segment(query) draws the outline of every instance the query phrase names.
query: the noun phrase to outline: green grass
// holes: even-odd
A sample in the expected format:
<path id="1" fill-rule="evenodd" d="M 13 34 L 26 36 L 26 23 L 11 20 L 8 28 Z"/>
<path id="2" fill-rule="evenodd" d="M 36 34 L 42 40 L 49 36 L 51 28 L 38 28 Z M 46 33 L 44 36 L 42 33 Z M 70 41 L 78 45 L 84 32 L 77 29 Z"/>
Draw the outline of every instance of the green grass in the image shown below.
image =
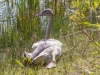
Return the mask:
<path id="1" fill-rule="evenodd" d="M 45 34 L 45 30 L 42 28 L 42 24 L 44 24 L 45 23 L 41 23 L 40 18 L 39 18 L 35 16 L 39 11 L 40 13 L 39 4 L 39 0 L 29 0 L 27 4 L 28 4 L 29 8 L 26 7 L 26 3 L 24 2 L 27 0 L 21 0 L 19 5 L 16 0 L 14 3 L 12 3 L 7 0 L 7 2 L 12 4 L 13 6 L 17 6 L 18 12 L 15 17 L 14 15 L 13 23 L 13 27 L 10 26 L 8 22 L 8 28 L 7 26 L 6 32 L 2 32 L 2 36 L 0 36 L 0 75 L 99 75 L 100 73 L 100 48 L 99 48 L 83 33 L 79 27 L 79 26 L 84 28 L 81 29 L 88 29 L 88 34 L 89 35 L 91 36 L 98 45 L 100 45 L 100 34 L 99 25 L 97 25 L 98 22 L 95 17 L 99 15 L 94 12 L 94 10 L 99 12 L 96 10 L 98 6 L 99 0 L 93 0 L 95 1 L 87 0 L 85 3 L 85 0 L 81 0 L 83 1 L 81 2 L 78 0 L 76 0 L 72 2 L 69 0 L 69 4 L 71 4 L 67 6 L 71 8 L 71 9 L 75 8 L 77 12 L 76 11 L 76 15 L 74 15 L 71 13 L 66 13 L 69 12 L 65 10 L 66 8 L 66 4 L 60 1 L 55 0 L 55 1 L 50 2 L 47 0 L 46 1 L 46 6 L 44 7 L 52 8 L 55 14 L 53 26 L 51 30 L 51 36 L 52 38 L 60 40 L 64 45 L 63 49 L 62 50 L 63 52 L 61 58 L 58 60 L 57 65 L 55 68 L 50 69 L 46 69 L 46 66 L 35 65 L 23 67 L 22 64 L 23 58 L 24 60 L 23 55 L 22 57 L 24 51 L 31 52 L 33 51 L 31 47 L 33 43 L 34 43 L 44 38 Z M 14 7 L 9 6 L 8 12 L 11 16 L 11 9 Z M 92 6 L 91 3 L 94 2 L 94 3 Z M 97 31 L 93 31 L 94 28 Z M 86 25 L 82 23 L 84 23 L 85 21 Z M 96 7 L 95 9 L 94 7 L 95 5 Z M 77 6 L 75 5 L 76 3 L 77 5 Z M 10 15 L 6 16 L 9 17 L 9 16 Z M 92 29 L 93 30 L 89 30 L 90 29 Z M 94 9 L 93 11 L 92 8 Z M 16 61 L 17 59 L 17 63 Z"/>
<path id="2" fill-rule="evenodd" d="M 25 49 L 28 51 L 27 49 L 31 48 L 30 47 L 20 48 L 16 50 L 17 47 L 16 47 L 12 49 L 17 51 L 16 52 L 14 56 L 12 56 L 13 58 L 13 60 L 8 57 L 9 55 L 13 55 L 8 53 L 10 52 L 8 52 L 6 55 L 8 54 L 8 56 L 7 55 L 5 61 L 2 62 L 1 66 L 0 73 L 4 75 L 45 75 L 43 74 L 48 75 L 85 75 L 89 74 L 85 71 L 84 70 L 86 69 L 92 72 L 91 73 L 90 75 L 96 75 L 100 74 L 100 72 L 99 67 L 100 69 L 99 60 L 100 62 L 99 53 L 99 48 L 95 46 L 94 45 L 86 36 L 82 35 L 82 33 L 80 33 L 74 36 L 73 37 L 74 42 L 72 46 L 72 42 L 70 42 L 70 37 L 66 37 L 66 42 L 64 41 L 65 39 L 61 39 L 64 45 L 63 50 L 63 52 L 61 58 L 58 60 L 57 65 L 55 68 L 51 69 L 46 69 L 46 66 L 40 66 L 42 67 L 34 66 L 28 66 L 24 67 L 20 66 L 17 62 L 14 62 L 17 60 L 22 61 L 22 59 L 23 61 L 22 56 L 19 53 L 17 57 L 18 50 L 22 50 L 22 54 Z M 21 57 L 20 59 L 18 58 L 19 56 L 20 55 Z M 32 52 L 32 49 L 31 50 Z"/>

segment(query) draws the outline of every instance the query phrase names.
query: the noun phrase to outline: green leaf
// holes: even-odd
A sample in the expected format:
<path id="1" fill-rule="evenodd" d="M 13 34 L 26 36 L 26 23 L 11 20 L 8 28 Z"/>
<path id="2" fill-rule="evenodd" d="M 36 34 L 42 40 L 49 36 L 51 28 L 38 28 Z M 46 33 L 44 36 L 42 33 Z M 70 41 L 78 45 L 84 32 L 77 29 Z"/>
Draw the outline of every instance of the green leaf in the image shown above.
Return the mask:
<path id="1" fill-rule="evenodd" d="M 30 71 L 29 75 L 34 75 L 34 73 L 32 69 L 30 69 Z"/>
<path id="2" fill-rule="evenodd" d="M 95 1 L 94 2 L 94 6 L 96 9 L 99 5 L 99 2 Z"/>
<path id="3" fill-rule="evenodd" d="M 92 26 L 92 24 L 88 22 L 83 22 L 84 25 L 88 26 Z"/>
<path id="4" fill-rule="evenodd" d="M 98 54 L 98 51 L 94 51 L 89 54 L 96 55 Z"/>
<path id="5" fill-rule="evenodd" d="M 18 60 L 16 60 L 17 65 L 18 64 L 22 67 L 24 67 L 24 65 Z"/>

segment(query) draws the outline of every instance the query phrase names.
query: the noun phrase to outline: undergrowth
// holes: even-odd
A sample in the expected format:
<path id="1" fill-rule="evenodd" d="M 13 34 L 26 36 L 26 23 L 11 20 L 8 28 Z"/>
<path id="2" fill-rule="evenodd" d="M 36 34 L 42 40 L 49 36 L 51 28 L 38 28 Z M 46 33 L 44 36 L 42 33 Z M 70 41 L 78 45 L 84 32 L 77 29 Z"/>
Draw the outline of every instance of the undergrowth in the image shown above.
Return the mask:
<path id="1" fill-rule="evenodd" d="M 45 8 L 51 8 L 54 12 L 55 16 L 54 18 L 54 22 L 51 31 L 51 37 L 55 39 L 60 40 L 63 44 L 64 46 L 62 50 L 63 51 L 62 54 L 61 58 L 57 61 L 57 66 L 54 68 L 50 69 L 46 69 L 46 65 L 41 65 L 43 64 L 38 65 L 34 65 L 28 66 L 29 65 L 24 66 L 23 63 L 23 53 L 24 51 L 31 52 L 34 50 L 31 48 L 32 44 L 44 38 L 45 34 L 45 24 L 47 24 L 47 20 L 42 20 L 45 18 L 39 18 L 35 16 L 37 13 L 41 11 L 39 0 L 20 0 L 16 1 L 16 0 L 12 2 L 8 0 L 6 0 L 8 5 L 8 13 L 13 16 L 12 17 L 12 20 L 10 19 L 6 31 L 2 31 L 2 35 L 0 37 L 0 75 L 99 75 L 100 73 L 100 55 L 100 47 L 99 49 L 100 43 L 100 30 L 99 17 L 98 17 L 100 13 L 99 12 L 100 1 L 98 0 L 73 0 L 67 0 L 68 4 L 67 5 L 65 0 L 64 1 L 64 2 L 56 0 L 50 1 L 51 0 L 46 0 L 45 3 Z M 16 8 L 17 6 L 16 14 L 17 15 L 12 15 L 11 11 L 14 7 Z M 6 16 L 9 17 L 9 16 L 10 15 Z M 10 22 L 10 26 L 9 24 Z"/>

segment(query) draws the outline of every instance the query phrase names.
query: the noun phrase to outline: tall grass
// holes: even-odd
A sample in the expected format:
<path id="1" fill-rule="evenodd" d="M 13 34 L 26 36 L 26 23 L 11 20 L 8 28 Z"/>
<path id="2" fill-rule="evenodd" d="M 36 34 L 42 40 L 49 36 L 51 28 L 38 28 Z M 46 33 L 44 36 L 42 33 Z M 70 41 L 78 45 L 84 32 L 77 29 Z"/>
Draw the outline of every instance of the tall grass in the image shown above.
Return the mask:
<path id="1" fill-rule="evenodd" d="M 69 1 L 64 0 L 64 2 L 60 0 L 45 0 L 45 8 L 51 8 L 54 12 L 55 16 L 54 18 L 54 22 L 51 31 L 51 37 L 60 40 L 64 45 L 63 50 L 63 54 L 59 61 L 57 63 L 57 67 L 52 69 L 50 69 L 48 70 L 43 67 L 36 66 L 34 67 L 23 67 L 17 63 L 16 64 L 16 60 L 20 60 L 22 63 L 22 55 L 24 51 L 32 52 L 33 51 L 31 48 L 32 44 L 44 38 L 45 34 L 45 29 L 44 29 L 42 24 L 46 24 L 45 21 L 42 23 L 41 19 L 35 16 L 37 13 L 41 11 L 39 5 L 39 0 L 14 0 L 16 1 L 10 0 L 6 0 L 6 1 L 8 5 L 8 17 L 10 16 L 7 21 L 8 26 L 7 27 L 6 32 L 2 32 L 2 36 L 0 36 L 0 59 L 2 59 L 0 62 L 0 66 L 1 66 L 0 70 L 0 74 L 5 75 L 82 75 L 80 74 L 84 75 L 88 74 L 93 75 L 91 74 L 96 75 L 100 74 L 100 72 L 99 67 L 100 69 L 99 63 L 100 59 L 99 58 L 100 49 L 93 43 L 93 41 L 88 38 L 81 30 L 81 28 L 87 30 L 89 36 L 90 35 L 99 46 L 100 44 L 100 35 L 98 18 L 95 17 L 99 15 L 99 13 L 98 14 L 95 12 L 99 12 L 99 9 L 100 1 L 98 0 L 80 0 L 72 0 L 74 1 L 68 0 Z M 11 13 L 13 8 L 14 11 L 15 9 L 16 14 L 14 15 Z M 73 15 L 72 9 L 74 9 L 74 13 L 75 12 Z M 66 3 L 67 1 L 67 5 Z"/>

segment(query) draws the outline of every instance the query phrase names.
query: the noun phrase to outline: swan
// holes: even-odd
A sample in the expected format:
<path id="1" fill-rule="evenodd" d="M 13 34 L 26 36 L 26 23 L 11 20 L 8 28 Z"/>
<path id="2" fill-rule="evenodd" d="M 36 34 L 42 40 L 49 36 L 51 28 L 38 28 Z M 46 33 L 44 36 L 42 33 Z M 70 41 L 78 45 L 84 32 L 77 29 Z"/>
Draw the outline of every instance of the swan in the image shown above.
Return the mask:
<path id="1" fill-rule="evenodd" d="M 39 63 L 43 62 L 47 64 L 47 68 L 51 68 L 56 67 L 56 61 L 58 60 L 62 53 L 62 50 L 63 44 L 58 40 L 50 38 L 50 30 L 52 25 L 53 19 L 53 15 L 54 17 L 53 11 L 50 9 L 46 9 L 42 11 L 35 16 L 46 16 L 48 19 L 48 23 L 46 31 L 45 39 L 41 40 L 36 43 L 33 44 L 32 47 L 34 50 L 32 53 L 29 53 L 25 51 L 24 54 L 25 57 L 28 58 L 32 59 L 32 63 L 35 64 L 41 64 Z"/>

